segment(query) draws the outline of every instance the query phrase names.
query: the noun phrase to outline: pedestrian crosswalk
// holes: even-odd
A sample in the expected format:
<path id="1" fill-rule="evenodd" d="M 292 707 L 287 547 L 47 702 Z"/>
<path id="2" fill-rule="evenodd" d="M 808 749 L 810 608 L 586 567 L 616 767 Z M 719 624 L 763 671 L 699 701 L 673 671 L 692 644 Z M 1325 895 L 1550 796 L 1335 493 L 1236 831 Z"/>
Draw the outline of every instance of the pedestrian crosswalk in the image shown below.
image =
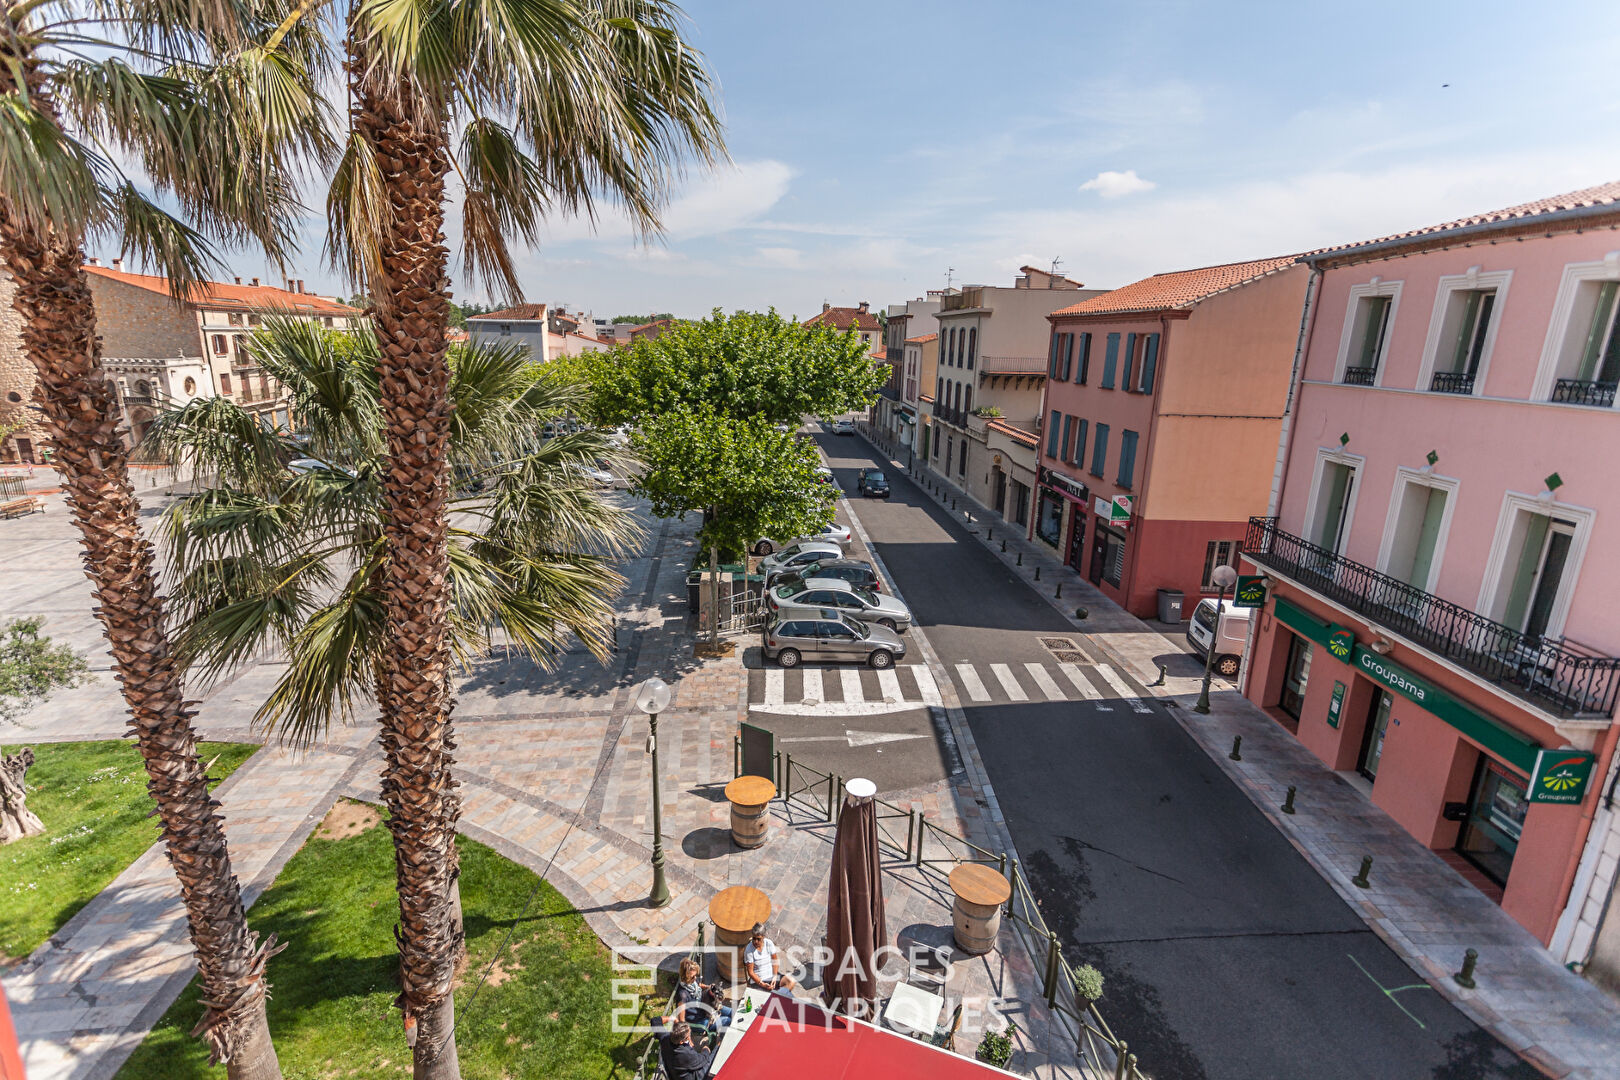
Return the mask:
<path id="1" fill-rule="evenodd" d="M 908 664 L 880 671 L 854 665 L 784 669 L 771 665 L 750 672 L 749 707 L 751 711 L 787 715 L 864 716 L 944 705 L 943 696 L 931 668 L 925 664 Z M 1143 690 L 1133 687 L 1122 673 L 1106 663 L 955 663 L 950 670 L 958 702 L 965 706 L 1084 701 L 1097 712 L 1127 711 L 1143 715 L 1151 711 Z"/>

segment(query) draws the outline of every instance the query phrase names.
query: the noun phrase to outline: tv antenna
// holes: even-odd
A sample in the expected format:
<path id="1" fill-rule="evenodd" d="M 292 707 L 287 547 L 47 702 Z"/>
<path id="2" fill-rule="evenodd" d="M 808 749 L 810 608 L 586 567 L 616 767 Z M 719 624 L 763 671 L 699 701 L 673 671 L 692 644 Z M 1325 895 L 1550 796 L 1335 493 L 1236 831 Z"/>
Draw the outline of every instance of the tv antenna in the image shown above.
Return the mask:
<path id="1" fill-rule="evenodd" d="M 947 274 L 946 288 L 947 292 L 951 289 L 954 271 L 954 267 L 948 267 Z"/>
<path id="2" fill-rule="evenodd" d="M 1060 257 L 1054 256 L 1051 262 L 1050 276 L 1055 279 L 1061 276 L 1060 270 L 1062 261 Z"/>

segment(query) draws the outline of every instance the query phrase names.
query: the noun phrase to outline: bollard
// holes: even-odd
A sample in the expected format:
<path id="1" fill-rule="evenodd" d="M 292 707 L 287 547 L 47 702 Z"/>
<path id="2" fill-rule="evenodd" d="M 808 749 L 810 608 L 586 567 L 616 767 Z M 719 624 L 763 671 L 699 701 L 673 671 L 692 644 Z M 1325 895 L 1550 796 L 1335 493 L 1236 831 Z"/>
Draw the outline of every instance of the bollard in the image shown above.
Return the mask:
<path id="1" fill-rule="evenodd" d="M 1285 801 L 1280 810 L 1285 814 L 1292 815 L 1296 813 L 1295 806 L 1296 788 L 1294 785 L 1290 785 L 1287 790 Z"/>
<path id="2" fill-rule="evenodd" d="M 1001 552 L 1005 553 L 1007 549 L 1007 541 L 1004 539 L 1001 543 Z"/>
<path id="3" fill-rule="evenodd" d="M 993 541 L 993 527 L 987 529 L 987 540 Z"/>
<path id="4" fill-rule="evenodd" d="M 1062 593 L 1062 582 L 1059 582 L 1056 588 L 1055 593 L 1055 598 L 1061 599 Z"/>
<path id="5" fill-rule="evenodd" d="M 1473 948 L 1467 948 L 1465 952 L 1461 970 L 1453 976 L 1454 981 L 1460 986 L 1466 989 L 1474 989 L 1476 985 L 1474 974 L 1479 952 Z"/>
<path id="6" fill-rule="evenodd" d="M 1167 667 L 1163 663 L 1156 664 L 1159 673 L 1157 680 L 1151 685 L 1155 687 L 1160 687 L 1166 685 Z"/>
<path id="7" fill-rule="evenodd" d="M 957 500 L 953 496 L 951 506 L 953 511 L 957 509 Z"/>
<path id="8" fill-rule="evenodd" d="M 1242 760 L 1240 748 L 1241 748 L 1242 736 L 1234 736 L 1233 746 L 1229 756 L 1230 760 L 1238 761 Z"/>
<path id="9" fill-rule="evenodd" d="M 1373 856 L 1364 856 L 1358 874 L 1352 878 L 1352 883 L 1358 887 L 1364 889 L 1370 888 L 1369 872 L 1373 864 Z"/>
<path id="10" fill-rule="evenodd" d="M 1040 580 L 1040 567 L 1038 564 L 1035 569 L 1034 578 L 1035 582 Z"/>
<path id="11" fill-rule="evenodd" d="M 1022 554 L 1020 551 L 1017 555 L 1017 560 L 1015 565 L 1020 566 L 1022 565 Z"/>

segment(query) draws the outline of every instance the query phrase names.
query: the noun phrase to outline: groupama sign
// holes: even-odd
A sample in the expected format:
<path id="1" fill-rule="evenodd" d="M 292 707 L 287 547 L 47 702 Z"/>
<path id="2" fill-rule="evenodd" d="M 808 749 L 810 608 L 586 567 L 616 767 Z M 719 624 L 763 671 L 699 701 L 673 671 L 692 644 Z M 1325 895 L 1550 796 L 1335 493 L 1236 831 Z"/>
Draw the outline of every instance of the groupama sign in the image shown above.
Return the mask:
<path id="1" fill-rule="evenodd" d="M 1538 754 L 1528 791 L 1528 800 L 1533 803 L 1578 804 L 1584 797 L 1594 765 L 1594 755 L 1588 752 L 1565 749 L 1541 749 Z"/>

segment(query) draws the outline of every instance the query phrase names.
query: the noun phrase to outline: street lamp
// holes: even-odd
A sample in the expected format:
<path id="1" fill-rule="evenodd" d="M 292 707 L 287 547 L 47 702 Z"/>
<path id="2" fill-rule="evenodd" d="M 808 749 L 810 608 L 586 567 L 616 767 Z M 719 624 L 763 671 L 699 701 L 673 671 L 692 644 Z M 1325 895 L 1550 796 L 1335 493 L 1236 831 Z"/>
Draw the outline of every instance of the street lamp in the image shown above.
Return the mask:
<path id="1" fill-rule="evenodd" d="M 651 760 L 653 807 L 653 852 L 652 856 L 653 880 L 649 903 L 654 908 L 662 907 L 671 901 L 665 877 L 662 841 L 657 738 L 657 722 L 659 713 L 667 708 L 671 700 L 671 689 L 663 680 L 655 676 L 644 682 L 637 690 L 633 700 L 635 707 L 649 716 L 649 735 L 647 745 Z"/>
<path id="2" fill-rule="evenodd" d="M 1222 612 L 1226 591 L 1235 585 L 1238 577 L 1237 573 L 1231 566 L 1221 565 L 1214 569 L 1211 576 L 1218 589 L 1217 608 L 1209 646 L 1206 650 L 1206 661 L 1200 696 L 1194 707 L 1194 712 L 1207 715 L 1210 711 L 1209 698 L 1213 664 L 1220 638 Z"/>

